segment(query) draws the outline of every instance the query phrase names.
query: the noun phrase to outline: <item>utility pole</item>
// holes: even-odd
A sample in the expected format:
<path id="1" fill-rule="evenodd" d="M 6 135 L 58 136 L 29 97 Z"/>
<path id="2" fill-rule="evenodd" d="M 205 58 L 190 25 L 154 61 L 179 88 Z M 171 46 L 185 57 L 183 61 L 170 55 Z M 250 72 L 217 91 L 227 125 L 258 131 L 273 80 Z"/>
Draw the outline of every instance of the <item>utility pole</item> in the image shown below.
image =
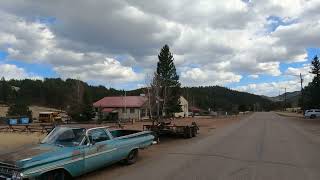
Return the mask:
<path id="1" fill-rule="evenodd" d="M 284 95 L 285 97 L 284 96 L 285 100 L 284 108 L 286 112 L 286 89 L 285 87 L 285 93 Z"/>
<path id="2" fill-rule="evenodd" d="M 126 102 L 126 90 L 123 91 L 125 91 L 124 94 L 124 101 L 125 115 L 125 121 L 127 119 L 127 115 Z"/>
<path id="3" fill-rule="evenodd" d="M 77 97 L 78 105 L 80 102 L 80 81 L 78 76 L 77 78 Z"/>
<path id="4" fill-rule="evenodd" d="M 303 113 L 304 116 L 304 101 L 303 86 L 303 80 L 301 72 L 300 74 L 300 78 L 301 92 L 301 109 Z"/>

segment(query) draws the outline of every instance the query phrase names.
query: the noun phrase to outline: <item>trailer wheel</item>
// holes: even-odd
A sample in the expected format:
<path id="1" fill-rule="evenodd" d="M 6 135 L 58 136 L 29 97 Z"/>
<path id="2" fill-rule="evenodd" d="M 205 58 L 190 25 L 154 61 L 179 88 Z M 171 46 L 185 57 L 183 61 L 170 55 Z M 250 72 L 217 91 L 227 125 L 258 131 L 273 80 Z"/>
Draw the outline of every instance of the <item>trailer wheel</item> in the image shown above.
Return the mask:
<path id="1" fill-rule="evenodd" d="M 194 126 L 192 129 L 192 137 L 196 137 L 197 131 L 197 130 Z"/>
<path id="2" fill-rule="evenodd" d="M 192 136 L 192 128 L 191 128 L 188 126 L 186 126 L 184 130 L 184 137 L 187 138 L 191 138 Z"/>
<path id="3" fill-rule="evenodd" d="M 125 162 L 125 164 L 129 165 L 133 164 L 137 161 L 138 157 L 138 149 L 135 149 L 131 151 L 127 157 L 124 162 Z"/>

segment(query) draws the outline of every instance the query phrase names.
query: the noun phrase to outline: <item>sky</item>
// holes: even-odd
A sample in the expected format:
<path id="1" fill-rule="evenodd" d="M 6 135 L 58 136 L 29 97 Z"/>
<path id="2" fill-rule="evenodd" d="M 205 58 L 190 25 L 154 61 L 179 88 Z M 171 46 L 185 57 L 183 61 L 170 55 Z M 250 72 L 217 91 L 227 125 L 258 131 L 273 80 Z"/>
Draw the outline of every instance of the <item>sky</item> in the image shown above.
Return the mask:
<path id="1" fill-rule="evenodd" d="M 149 83 L 155 70 L 159 51 L 167 43 L 170 47 L 182 86 L 209 86 L 218 85 L 241 91 L 262 95 L 273 96 L 283 93 L 285 88 L 289 91 L 300 90 L 299 75 L 301 72 L 306 86 L 313 78 L 310 72 L 310 63 L 315 55 L 320 55 L 320 0 L 229 0 L 221 1 L 203 0 L 199 1 L 189 0 L 173 0 L 165 2 L 161 0 L 97 0 L 93 1 L 81 0 L 44 0 L 40 1 L 32 0 L 25 1 L 17 0 L 0 0 L 0 76 L 9 79 L 43 79 L 47 77 L 73 78 L 82 80 L 94 85 L 102 85 L 119 89 L 133 89 L 145 86 Z"/>

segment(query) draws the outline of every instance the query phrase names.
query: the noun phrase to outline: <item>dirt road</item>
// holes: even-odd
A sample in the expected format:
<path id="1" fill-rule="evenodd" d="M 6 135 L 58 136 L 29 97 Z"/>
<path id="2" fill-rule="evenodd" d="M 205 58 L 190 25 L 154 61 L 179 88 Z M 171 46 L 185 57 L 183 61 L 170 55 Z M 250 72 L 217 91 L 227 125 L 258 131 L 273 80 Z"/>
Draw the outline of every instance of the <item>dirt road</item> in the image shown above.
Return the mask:
<path id="1" fill-rule="evenodd" d="M 138 162 L 131 166 L 122 166 L 117 164 L 112 166 L 81 177 L 80 179 L 103 179 L 124 180 L 128 179 L 135 180 L 145 179 L 162 180 L 172 179 L 197 180 L 234 180 L 238 179 L 249 180 L 303 180 L 320 179 L 320 136 L 316 133 L 311 133 L 307 130 L 309 126 L 302 125 L 300 121 L 277 115 L 274 113 L 270 112 L 268 113 L 256 113 L 243 120 L 237 122 L 223 128 L 219 128 L 210 132 L 204 137 L 195 138 L 190 140 L 178 140 L 166 143 L 167 145 L 157 145 L 143 152 L 140 157 Z"/>

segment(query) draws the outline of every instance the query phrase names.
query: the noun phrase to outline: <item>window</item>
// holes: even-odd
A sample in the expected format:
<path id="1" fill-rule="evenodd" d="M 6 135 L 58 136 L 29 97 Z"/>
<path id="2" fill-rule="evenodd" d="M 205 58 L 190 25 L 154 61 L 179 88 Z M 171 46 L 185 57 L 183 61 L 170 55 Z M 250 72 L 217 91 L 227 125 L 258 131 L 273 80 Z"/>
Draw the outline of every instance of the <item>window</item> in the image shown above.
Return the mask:
<path id="1" fill-rule="evenodd" d="M 58 127 L 53 130 L 50 133 L 41 143 L 50 144 L 58 144 L 64 146 L 76 146 L 80 144 L 83 139 L 85 135 L 85 129 L 83 128 L 75 129 L 64 127 Z"/>
<path id="2" fill-rule="evenodd" d="M 131 108 L 130 111 L 131 114 L 135 113 L 135 109 L 133 108 Z"/>
<path id="3" fill-rule="evenodd" d="M 90 130 L 88 134 L 88 136 L 91 142 L 96 142 L 94 143 L 105 141 L 110 139 L 108 135 L 104 129 L 92 129 L 94 130 Z"/>

